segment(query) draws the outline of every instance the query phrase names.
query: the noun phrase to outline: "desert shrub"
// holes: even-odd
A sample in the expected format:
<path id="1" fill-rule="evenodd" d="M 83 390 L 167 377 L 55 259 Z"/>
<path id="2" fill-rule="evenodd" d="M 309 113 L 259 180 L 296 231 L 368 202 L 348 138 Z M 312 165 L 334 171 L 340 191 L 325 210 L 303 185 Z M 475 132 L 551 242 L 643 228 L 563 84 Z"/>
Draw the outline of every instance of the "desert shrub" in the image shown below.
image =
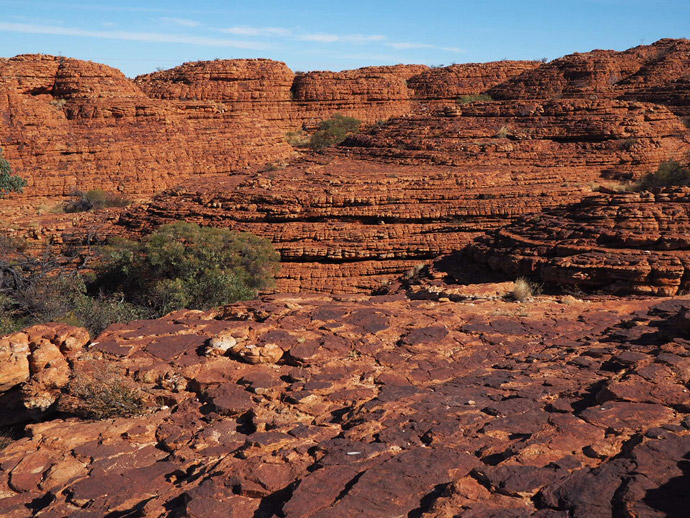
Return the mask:
<path id="1" fill-rule="evenodd" d="M 655 172 L 651 172 L 642 177 L 637 186 L 637 190 L 646 190 L 657 187 L 682 186 L 690 186 L 690 166 L 681 164 L 675 160 L 669 160 L 662 163 Z"/>
<path id="2" fill-rule="evenodd" d="M 78 326 L 87 328 L 93 338 L 97 336 L 113 323 L 120 323 L 154 317 L 153 312 L 147 308 L 127 302 L 122 294 L 114 294 L 106 295 L 101 293 L 90 297 L 85 291 L 73 298 L 71 311 L 60 319 Z"/>
<path id="3" fill-rule="evenodd" d="M 75 198 L 64 205 L 64 212 L 71 213 L 83 212 L 105 208 L 114 207 L 123 207 L 129 205 L 131 201 L 117 194 L 107 192 L 100 189 L 96 189 L 85 192 L 77 190 L 70 194 Z"/>
<path id="4" fill-rule="evenodd" d="M 514 281 L 514 286 L 510 293 L 512 299 L 518 302 L 525 302 L 541 292 L 541 286 L 523 277 L 520 277 Z"/>
<path id="5" fill-rule="evenodd" d="M 0 335 L 13 332 L 29 325 L 54 321 L 85 327 L 89 330 L 92 336 L 96 336 L 112 323 L 129 321 L 150 316 L 150 312 L 145 308 L 133 305 L 125 301 L 122 295 L 114 294 L 107 295 L 101 294 L 89 295 L 87 288 L 90 280 L 78 271 L 65 266 L 66 259 L 49 248 L 42 253 L 36 256 L 25 254 L 20 245 L 4 237 L 0 237 Z"/>
<path id="6" fill-rule="evenodd" d="M 497 131 L 495 135 L 496 138 L 508 138 L 509 134 L 509 130 L 508 126 L 505 126 L 505 125 L 500 128 Z"/>
<path id="7" fill-rule="evenodd" d="M 139 243 L 118 238 L 103 250 L 96 287 L 110 293 L 117 291 L 124 294 L 128 302 L 147 308 L 160 315 L 176 309 L 205 309 L 241 300 L 247 300 L 255 297 L 258 290 L 271 286 L 279 266 L 279 256 L 269 241 L 248 233 L 240 233 L 220 228 L 202 227 L 192 223 L 179 222 L 163 226 Z"/>
<path id="8" fill-rule="evenodd" d="M 470 104 L 476 102 L 491 101 L 493 100 L 491 96 L 487 94 L 474 94 L 470 95 L 464 95 L 458 98 L 456 101 L 458 105 L 463 105 Z"/>
<path id="9" fill-rule="evenodd" d="M 115 417 L 129 417 L 143 413 L 146 408 L 146 397 L 133 381 L 107 367 L 97 367 L 90 372 L 83 370 L 77 371 L 67 387 L 67 394 L 59 403 L 60 410 L 67 413 L 88 419 L 105 419 Z"/>
<path id="10" fill-rule="evenodd" d="M 278 256 L 269 241 L 250 234 L 242 234 L 224 229 L 202 228 L 197 225 L 182 222 L 162 227 L 140 243 L 126 240 L 115 240 L 102 250 L 102 259 L 95 273 L 86 274 L 70 265 L 75 259 L 60 255 L 48 248 L 41 254 L 26 254 L 17 243 L 0 235 L 0 335 L 34 324 L 55 321 L 86 327 L 94 337 L 113 323 L 156 317 L 179 308 L 204 309 L 255 297 L 258 290 L 271 286 L 279 265 Z"/>
<path id="11" fill-rule="evenodd" d="M 362 122 L 355 118 L 344 116 L 340 114 L 335 114 L 329 119 L 325 120 L 320 123 L 316 132 L 311 138 L 308 145 L 313 149 L 318 150 L 330 146 L 338 144 L 345 140 L 348 136 L 358 132 Z"/>
<path id="12" fill-rule="evenodd" d="M 3 198 L 7 193 L 16 192 L 21 193 L 27 184 L 26 180 L 17 175 L 12 175 L 12 169 L 8 161 L 3 157 L 2 148 L 0 148 L 0 198 Z"/>
<path id="13" fill-rule="evenodd" d="M 310 139 L 306 132 L 300 130 L 298 131 L 291 131 L 286 133 L 285 138 L 288 144 L 294 147 L 303 147 L 309 145 Z"/>

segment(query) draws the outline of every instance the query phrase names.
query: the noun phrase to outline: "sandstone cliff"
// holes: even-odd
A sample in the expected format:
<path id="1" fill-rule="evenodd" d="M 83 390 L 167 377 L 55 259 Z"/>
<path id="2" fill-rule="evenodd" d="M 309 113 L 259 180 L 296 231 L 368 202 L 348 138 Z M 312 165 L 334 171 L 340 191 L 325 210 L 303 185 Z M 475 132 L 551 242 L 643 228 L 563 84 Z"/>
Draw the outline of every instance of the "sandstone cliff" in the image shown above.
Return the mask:
<path id="1" fill-rule="evenodd" d="M 189 177 L 231 172 L 249 165 L 287 158 L 293 150 L 285 141 L 286 131 L 312 125 L 338 111 L 371 122 L 412 112 L 417 98 L 414 88 L 408 87 L 407 80 L 427 70 L 425 66 L 375 67 L 337 73 L 317 72 L 296 75 L 282 63 L 269 60 L 221 60 L 185 64 L 174 69 L 142 76 L 133 81 L 106 65 L 53 56 L 26 55 L 0 60 L 0 110 L 6 122 L 0 129 L 0 142 L 16 172 L 29 180 L 28 190 L 22 199 L 66 195 L 73 190 L 101 189 L 121 192 L 137 198 L 147 197 Z M 457 78 L 465 81 L 464 90 L 478 92 L 527 67 L 505 65 L 491 66 L 486 74 L 476 70 Z M 441 85 L 444 77 L 438 73 L 424 81 Z M 453 86 L 447 96 L 454 96 Z"/>
<path id="2" fill-rule="evenodd" d="M 600 195 L 587 198 L 580 203 L 523 219 L 496 232 L 492 238 L 484 239 L 474 246 L 475 257 L 493 267 L 517 275 L 535 276 L 549 283 L 586 288 L 604 289 L 612 292 L 664 295 L 675 295 L 690 288 L 690 188 L 677 188 L 649 192 Z"/>
<path id="3" fill-rule="evenodd" d="M 2 75 L 0 107 L 9 123 L 0 127 L 0 138 L 16 171 L 30 179 L 27 193 L 4 201 L 1 211 L 14 235 L 58 243 L 75 240 L 68 234 L 101 232 L 148 231 L 155 225 L 178 218 L 247 230 L 272 238 L 285 261 L 279 290 L 366 291 L 436 256 L 459 249 L 482 232 L 503 226 L 519 216 L 581 199 L 601 179 L 632 179 L 656 168 L 663 160 L 682 157 L 690 148 L 690 133 L 684 120 L 688 40 L 663 40 L 624 52 L 602 51 L 571 55 L 549 63 L 515 62 L 458 65 L 432 69 L 421 66 L 369 67 L 353 71 L 293 73 L 284 64 L 268 60 L 221 60 L 193 63 L 129 80 L 117 71 L 101 65 L 47 56 L 24 56 L 0 61 Z M 116 215 L 99 218 L 46 215 L 36 219 L 34 206 L 46 203 L 45 196 L 67 194 L 73 189 L 103 188 L 141 199 L 181 184 L 118 220 Z M 284 137 L 288 129 L 311 127 L 334 111 L 353 115 L 375 125 L 323 154 L 297 159 Z M 499 100 L 456 105 L 457 96 L 488 91 Z M 21 204 L 24 217 L 16 216 Z"/>
<path id="4" fill-rule="evenodd" d="M 597 50 L 587 53 L 569 55 L 512 78 L 488 90 L 496 99 L 539 99 L 559 97 L 618 98 L 649 101 L 669 106 L 676 113 L 690 116 L 690 73 L 688 63 L 690 59 L 690 40 L 662 39 L 652 45 L 636 47 L 623 52 Z"/>
<path id="5" fill-rule="evenodd" d="M 122 216 L 119 224 L 137 232 L 148 232 L 160 224 L 182 219 L 202 224 L 226 226 L 268 237 L 280 252 L 283 262 L 278 291 L 358 292 L 371 290 L 422 263 L 463 248 L 482 232 L 500 227 L 523 214 L 535 213 L 582 198 L 603 175 L 613 178 L 634 178 L 652 169 L 669 157 L 679 157 L 690 149 L 686 127 L 665 106 L 625 101 L 575 99 L 558 101 L 486 102 L 464 107 L 448 115 L 445 110 L 394 119 L 351 138 L 339 147 L 310 159 L 303 158 L 284 166 L 249 171 L 232 177 L 191 180 Z"/>

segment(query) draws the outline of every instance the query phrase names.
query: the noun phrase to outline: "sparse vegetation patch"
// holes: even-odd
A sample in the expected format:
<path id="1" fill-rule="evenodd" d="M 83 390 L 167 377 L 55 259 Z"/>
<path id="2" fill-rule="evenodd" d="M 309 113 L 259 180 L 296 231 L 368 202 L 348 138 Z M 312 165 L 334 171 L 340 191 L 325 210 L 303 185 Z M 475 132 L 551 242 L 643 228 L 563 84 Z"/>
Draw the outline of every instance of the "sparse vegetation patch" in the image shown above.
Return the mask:
<path id="1" fill-rule="evenodd" d="M 72 193 L 73 199 L 64 205 L 64 212 L 69 213 L 75 213 L 114 207 L 124 207 L 129 205 L 131 201 L 118 194 L 107 192 L 101 189 L 96 189 L 84 192 L 77 190 Z"/>
<path id="2" fill-rule="evenodd" d="M 320 123 L 317 131 L 311 138 L 308 146 L 315 150 L 319 150 L 342 142 L 349 136 L 358 132 L 362 121 L 355 118 L 346 116 L 339 114 L 335 114 L 329 119 L 325 120 Z"/>
<path id="3" fill-rule="evenodd" d="M 118 373 L 111 367 L 96 367 L 91 373 L 84 370 L 77 371 L 67 387 L 67 396 L 60 401 L 60 410 L 79 417 L 98 420 L 116 417 L 130 417 L 143 413 L 146 408 L 146 399 L 145 395 L 132 380 Z"/>
<path id="4" fill-rule="evenodd" d="M 279 256 L 268 240 L 248 233 L 240 233 L 221 228 L 201 227 L 193 223 L 177 222 L 162 227 L 140 242 L 118 239 L 103 249 L 97 280 L 92 286 L 107 293 L 121 293 L 127 302 L 152 310 L 157 316 L 180 308 L 195 309 L 204 309 L 256 297 L 257 291 L 271 286 L 279 266 Z"/>
<path id="5" fill-rule="evenodd" d="M 684 165 L 674 160 L 669 160 L 660 164 L 657 170 L 647 174 L 638 182 L 637 190 L 646 190 L 657 187 L 686 186 L 690 186 L 690 165 Z"/>
<path id="6" fill-rule="evenodd" d="M 524 302 L 528 301 L 535 296 L 541 293 L 542 289 L 540 285 L 523 277 L 521 277 L 515 280 L 513 288 L 510 293 L 512 299 L 518 302 Z"/>
<path id="7" fill-rule="evenodd" d="M 12 175 L 12 169 L 8 161 L 3 156 L 2 148 L 0 148 L 0 198 L 3 198 L 7 194 L 11 192 L 16 192 L 21 193 L 27 184 L 26 180 L 17 175 Z"/>
<path id="8" fill-rule="evenodd" d="M 191 223 L 180 222 L 162 227 L 141 242 L 117 239 L 102 249 L 100 261 L 95 266 L 95 272 L 73 267 L 74 258 L 59 255 L 49 247 L 40 255 L 26 253 L 21 244 L 0 235 L 0 334 L 13 332 L 29 325 L 47 322 L 63 322 L 88 328 L 94 338 L 112 323 L 157 317 L 178 308 L 205 309 L 255 297 L 258 291 L 271 286 L 279 265 L 279 256 L 269 241 L 247 233 L 233 232 L 227 229 L 203 228 Z"/>

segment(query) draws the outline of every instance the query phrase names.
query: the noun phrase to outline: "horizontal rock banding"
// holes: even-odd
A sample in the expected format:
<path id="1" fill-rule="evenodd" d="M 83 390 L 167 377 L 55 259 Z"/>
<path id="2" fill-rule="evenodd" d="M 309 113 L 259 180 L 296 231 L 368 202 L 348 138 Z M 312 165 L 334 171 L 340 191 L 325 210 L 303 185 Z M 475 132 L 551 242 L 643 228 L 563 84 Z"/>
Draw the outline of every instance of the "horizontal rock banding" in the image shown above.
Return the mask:
<path id="1" fill-rule="evenodd" d="M 686 40 L 663 40 L 654 45 L 623 52 L 599 51 L 569 56 L 550 63 L 515 62 L 457 65 L 433 69 L 422 66 L 369 67 L 353 71 L 293 73 L 282 63 L 266 60 L 222 60 L 194 63 L 129 80 L 117 71 L 101 65 L 48 56 L 21 56 L 0 62 L 6 96 L 0 96 L 0 109 L 7 111 L 10 123 L 0 129 L 8 157 L 17 172 L 30 179 L 27 194 L 6 199 L 0 212 L 19 223 L 35 217 L 27 196 L 37 204 L 75 189 L 99 188 L 142 199 L 194 177 L 181 188 L 165 194 L 126 220 L 130 228 L 148 231 L 161 222 L 179 218 L 249 230 L 272 239 L 284 258 L 281 290 L 365 291 L 432 258 L 461 248 L 480 232 L 497 228 L 520 215 L 579 200 L 600 178 L 635 179 L 670 158 L 679 158 L 690 149 L 690 134 L 680 117 L 684 104 L 661 96 L 642 103 L 633 94 L 641 89 L 675 89 L 684 79 Z M 285 139 L 286 130 L 311 126 L 336 111 L 374 122 L 390 117 L 324 154 L 326 162 L 317 157 L 299 165 Z M 84 218 L 44 215 L 36 227 L 12 228 L 13 235 L 60 243 L 68 240 L 57 234 L 76 230 Z M 505 100 L 455 104 L 457 96 L 488 91 Z M 103 236 L 115 230 L 107 221 L 99 231 Z M 268 162 L 273 164 L 261 170 L 250 165 Z"/>
<path id="2" fill-rule="evenodd" d="M 341 146 L 317 157 L 231 177 L 191 181 L 156 198 L 146 207 L 124 216 L 121 221 L 129 228 L 147 232 L 161 223 L 182 219 L 248 231 L 270 238 L 281 254 L 283 263 L 278 289 L 282 291 L 310 291 L 349 292 L 375 289 L 383 282 L 437 256 L 459 250 L 481 232 L 500 227 L 517 217 L 580 199 L 603 174 L 613 177 L 639 177 L 670 156 L 679 156 L 690 147 L 684 139 L 687 130 L 674 114 L 663 106 L 623 101 L 573 99 L 543 102 L 486 102 L 464 107 L 458 117 L 446 117 L 443 112 L 397 118 L 350 138 Z M 509 128 L 506 136 L 495 135 L 500 128 Z"/>
<path id="3" fill-rule="evenodd" d="M 580 203 L 523 219 L 498 231 L 491 237 L 473 246 L 475 257 L 495 268 L 517 275 L 532 275 L 550 283 L 608 290 L 623 293 L 674 295 L 690 287 L 690 188 L 679 188 L 659 191 L 596 196 L 587 198 Z"/>

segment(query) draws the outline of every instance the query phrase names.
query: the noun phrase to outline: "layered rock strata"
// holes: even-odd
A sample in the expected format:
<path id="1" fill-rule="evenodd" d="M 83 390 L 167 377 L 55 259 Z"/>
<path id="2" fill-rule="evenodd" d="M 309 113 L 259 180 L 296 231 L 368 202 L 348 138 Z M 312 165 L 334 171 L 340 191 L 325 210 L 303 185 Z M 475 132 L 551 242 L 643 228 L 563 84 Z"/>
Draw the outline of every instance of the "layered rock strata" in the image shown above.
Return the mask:
<path id="1" fill-rule="evenodd" d="M 8 135 L 7 155 L 18 172 L 34 170 L 47 188 L 28 188 L 36 204 L 46 203 L 37 194 L 65 194 L 74 188 L 98 187 L 141 197 L 196 177 L 122 219 L 126 226 L 112 227 L 117 215 L 100 225 L 96 218 L 47 214 L 35 219 L 34 209 L 21 194 L 3 203 L 2 213 L 11 234 L 37 241 L 69 242 L 83 223 L 104 236 L 123 228 L 147 232 L 158 224 L 179 218 L 247 230 L 271 238 L 283 256 L 284 266 L 278 289 L 340 292 L 370 290 L 425 261 L 461 248 L 479 233 L 499 227 L 520 215 L 579 200 L 600 178 L 631 179 L 656 168 L 664 159 L 679 158 L 690 149 L 690 134 L 678 114 L 682 103 L 621 100 L 627 84 L 674 88 L 675 77 L 683 71 L 686 40 L 667 40 L 621 53 L 603 51 L 571 56 L 550 63 L 510 62 L 431 69 L 417 66 L 375 67 L 337 73 L 316 72 L 296 75 L 283 64 L 267 60 L 221 60 L 188 64 L 130 80 L 102 65 L 46 56 L 25 56 L 1 61 L 9 124 L 0 129 Z M 342 146 L 299 164 L 283 137 L 287 129 L 311 124 L 335 110 L 370 121 L 394 116 L 347 140 Z M 455 104 L 457 96 L 492 89 L 492 94 L 512 100 Z M 609 83 L 614 71 L 620 78 L 615 89 Z M 251 168 L 253 162 L 271 162 L 266 168 Z M 21 204 L 24 217 L 16 216 Z"/>
<path id="2" fill-rule="evenodd" d="M 147 196 L 171 186 L 188 176 L 227 172 L 238 167 L 289 156 L 291 148 L 284 140 L 283 131 L 264 120 L 206 101 L 178 101 L 162 102 L 149 98 L 141 89 L 115 69 L 101 65 L 64 58 L 29 55 L 0 61 L 0 110 L 6 121 L 0 130 L 0 141 L 15 172 L 28 179 L 27 195 L 17 198 L 24 201 L 27 196 L 64 196 L 75 190 L 101 189 L 137 197 Z"/>
<path id="3" fill-rule="evenodd" d="M 130 232 L 147 233 L 159 225 L 180 220 L 247 231 L 269 238 L 281 255 L 282 266 L 277 289 L 284 292 L 307 291 L 347 292 L 369 291 L 423 262 L 462 248 L 483 231 L 497 227 L 520 214 L 536 212 L 582 196 L 581 188 L 567 183 L 567 178 L 555 171 L 539 171 L 516 180 L 513 173 L 504 169 L 478 166 L 472 168 L 396 165 L 326 156 L 299 162 L 278 170 L 214 178 L 204 182 L 190 181 L 157 197 L 147 204 L 129 211 L 120 217 L 119 227 Z"/>
<path id="4" fill-rule="evenodd" d="M 522 214 L 534 213 L 582 198 L 603 175 L 614 178 L 633 178 L 657 167 L 660 161 L 690 151 L 686 128 L 666 107 L 621 101 L 593 101 L 584 99 L 546 102 L 487 102 L 473 104 L 448 117 L 443 110 L 432 114 L 397 118 L 347 140 L 343 145 L 324 154 L 229 177 L 189 181 L 123 216 L 120 221 L 126 228 L 147 233 L 158 225 L 178 219 L 248 231 L 271 239 L 284 261 L 278 291 L 367 292 L 425 261 L 461 249 L 481 232 L 498 228 Z"/>
<path id="5" fill-rule="evenodd" d="M 690 188 L 676 188 L 635 193 L 603 194 L 586 198 L 581 203 L 523 218 L 473 245 L 474 256 L 491 267 L 517 275 L 533 276 L 550 283 L 625 293 L 664 295 L 674 295 L 690 288 Z"/>
<path id="6" fill-rule="evenodd" d="M 488 300 L 465 303 L 410 301 L 398 296 L 376 297 L 276 296 L 263 301 L 235 305 L 213 312 L 178 312 L 159 320 L 114 325 L 92 342 L 63 353 L 64 336 L 78 337 L 75 329 L 32 329 L 0 339 L 0 352 L 11 346 L 15 358 L 36 357 L 41 349 L 57 351 L 55 367 L 39 360 L 3 385 L 4 392 L 19 391 L 19 404 L 29 405 L 38 394 L 21 388 L 64 362 L 73 379 L 44 387 L 63 414 L 45 413 L 45 421 L 27 426 L 25 435 L 0 450 L 0 513 L 7 517 L 133 514 L 140 516 L 212 516 L 312 518 L 351 516 L 418 516 L 422 518 L 529 516 L 682 516 L 686 506 L 687 454 L 690 449 L 690 350 L 688 344 L 690 301 L 541 299 L 522 304 Z M 69 416 L 75 394 L 70 384 L 98 368 L 111 370 L 110 382 L 136 384 L 143 393 L 144 415 L 94 421 Z"/>
<path id="7" fill-rule="evenodd" d="M 646 101 L 667 105 L 677 114 L 690 115 L 690 72 L 687 65 L 690 60 L 690 40 L 662 39 L 652 45 L 636 47 L 623 52 L 597 50 L 586 53 L 576 53 L 547 63 L 536 69 L 526 72 L 488 90 L 495 99 L 547 99 L 556 97 L 575 98 L 611 99 L 616 98 Z"/>
<path id="8" fill-rule="evenodd" d="M 452 111 L 457 97 L 489 91 L 496 99 L 547 99 L 576 97 L 639 100 L 667 105 L 676 115 L 688 115 L 687 40 L 665 40 L 624 52 L 602 51 L 573 55 L 548 63 L 524 61 L 455 65 L 433 69 L 423 66 L 368 67 L 354 71 L 294 73 L 282 63 L 268 60 L 221 60 L 193 63 L 130 80 L 108 66 L 61 57 L 30 54 L 0 61 L 0 110 L 6 121 L 0 130 L 0 141 L 16 171 L 29 180 L 28 196 L 64 196 L 75 188 L 115 190 L 140 197 L 148 196 L 188 177 L 229 172 L 249 164 L 284 159 L 292 152 L 284 140 L 286 131 L 304 126 L 310 128 L 337 111 L 359 118 L 368 123 L 413 113 L 429 113 L 441 105 Z M 487 127 L 487 131 L 497 131 L 501 128 Z"/>
<path id="9" fill-rule="evenodd" d="M 16 172 L 30 181 L 27 196 L 64 196 L 73 190 L 105 189 L 144 198 L 188 177 L 230 172 L 248 165 L 287 158 L 293 150 L 284 140 L 287 130 L 314 126 L 337 111 L 371 122 L 414 111 L 417 96 L 406 80 L 429 69 L 425 66 L 373 67 L 337 73 L 317 72 L 295 75 L 284 63 L 267 60 L 221 60 L 193 63 L 129 80 L 119 71 L 103 65 L 55 56 L 25 55 L 0 60 L 0 111 L 7 121 L 0 129 L 0 142 Z M 508 63 L 491 65 L 485 74 L 478 70 L 466 73 L 464 89 L 475 93 L 529 67 Z M 442 81 L 441 76 L 424 79 L 426 85 Z"/>

